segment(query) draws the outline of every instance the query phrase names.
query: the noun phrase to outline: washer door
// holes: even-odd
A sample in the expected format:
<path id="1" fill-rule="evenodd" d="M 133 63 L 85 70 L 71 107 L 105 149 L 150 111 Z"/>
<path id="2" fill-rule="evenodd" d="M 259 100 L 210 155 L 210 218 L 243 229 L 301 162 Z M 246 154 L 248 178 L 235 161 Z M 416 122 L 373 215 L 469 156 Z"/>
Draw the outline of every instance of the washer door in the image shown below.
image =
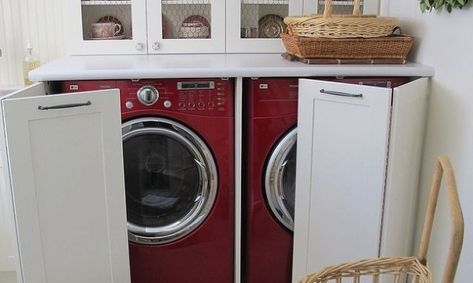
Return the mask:
<path id="1" fill-rule="evenodd" d="M 124 159 L 127 214 L 129 240 L 137 243 L 148 244 L 166 243 L 182 238 L 198 228 L 208 215 L 215 201 L 217 190 L 217 171 L 214 159 L 208 147 L 193 131 L 179 123 L 168 119 L 160 118 L 140 118 L 124 123 L 122 129 Z"/>
<path id="2" fill-rule="evenodd" d="M 271 153 L 266 169 L 265 176 L 265 188 L 267 200 L 272 212 L 280 222 L 280 223 L 293 232 L 294 224 L 295 188 L 296 160 L 296 129 L 293 129 L 283 137 Z"/>

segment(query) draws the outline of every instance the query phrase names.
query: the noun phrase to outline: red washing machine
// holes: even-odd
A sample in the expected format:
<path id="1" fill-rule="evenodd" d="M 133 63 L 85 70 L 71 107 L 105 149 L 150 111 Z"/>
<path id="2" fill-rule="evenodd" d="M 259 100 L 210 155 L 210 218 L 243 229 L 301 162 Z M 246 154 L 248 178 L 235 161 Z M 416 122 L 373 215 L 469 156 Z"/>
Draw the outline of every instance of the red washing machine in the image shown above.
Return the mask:
<path id="1" fill-rule="evenodd" d="M 215 282 L 233 282 L 234 274 L 234 99 L 234 84 L 232 80 L 220 79 L 157 79 L 153 80 L 125 81 L 84 81 L 68 82 L 64 84 L 64 91 L 82 91 L 111 88 L 119 88 L 121 92 L 122 129 L 127 213 L 132 283 Z"/>
<path id="2" fill-rule="evenodd" d="M 294 78 L 284 78 L 272 79 L 261 78 L 245 80 L 245 93 L 247 108 L 247 143 L 246 147 L 247 157 L 247 167 L 244 174 L 246 178 L 246 189 L 244 193 L 246 201 L 243 205 L 245 212 L 243 220 L 243 249 L 242 256 L 243 282 L 250 283 L 284 283 L 291 282 L 292 268 L 292 252 L 294 208 L 295 173 L 297 108 L 298 80 Z"/>
<path id="3" fill-rule="evenodd" d="M 292 258 L 295 194 L 297 100 L 298 94 L 298 80 L 294 78 L 260 78 L 245 80 L 245 94 L 247 110 L 246 116 L 247 142 L 246 146 L 247 166 L 243 173 L 246 180 L 246 186 L 243 191 L 244 197 L 243 237 L 242 244 L 242 264 L 244 283 L 284 283 L 291 282 L 292 272 Z M 321 78 L 325 80 L 392 88 L 409 81 L 404 78 Z"/>

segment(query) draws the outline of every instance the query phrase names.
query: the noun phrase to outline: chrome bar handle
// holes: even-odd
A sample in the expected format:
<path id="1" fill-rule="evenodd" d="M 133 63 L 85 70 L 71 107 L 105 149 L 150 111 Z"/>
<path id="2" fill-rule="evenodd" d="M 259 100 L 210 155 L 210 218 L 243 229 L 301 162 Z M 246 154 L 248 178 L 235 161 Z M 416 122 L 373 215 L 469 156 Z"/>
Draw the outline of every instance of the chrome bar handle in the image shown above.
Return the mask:
<path id="1" fill-rule="evenodd" d="M 92 104 L 91 101 L 88 101 L 84 103 L 66 104 L 50 106 L 38 106 L 38 110 L 53 110 L 58 109 L 73 108 L 78 107 L 89 106 Z"/>
<path id="2" fill-rule="evenodd" d="M 320 93 L 332 95 L 347 97 L 358 98 L 362 98 L 363 96 L 363 94 L 354 94 L 342 92 L 332 91 L 326 90 L 321 88 Z"/>

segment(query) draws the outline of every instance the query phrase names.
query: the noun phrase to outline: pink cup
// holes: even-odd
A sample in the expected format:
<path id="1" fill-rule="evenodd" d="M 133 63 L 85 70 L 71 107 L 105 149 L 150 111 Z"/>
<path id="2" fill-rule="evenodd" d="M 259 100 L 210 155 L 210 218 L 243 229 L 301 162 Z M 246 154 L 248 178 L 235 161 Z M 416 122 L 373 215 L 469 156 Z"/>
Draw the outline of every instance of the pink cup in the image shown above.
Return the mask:
<path id="1" fill-rule="evenodd" d="M 94 23 L 90 26 L 89 31 L 89 37 L 92 38 L 111 38 L 118 35 L 121 31 L 122 29 L 122 25 L 111 22 L 106 22 L 104 23 Z"/>

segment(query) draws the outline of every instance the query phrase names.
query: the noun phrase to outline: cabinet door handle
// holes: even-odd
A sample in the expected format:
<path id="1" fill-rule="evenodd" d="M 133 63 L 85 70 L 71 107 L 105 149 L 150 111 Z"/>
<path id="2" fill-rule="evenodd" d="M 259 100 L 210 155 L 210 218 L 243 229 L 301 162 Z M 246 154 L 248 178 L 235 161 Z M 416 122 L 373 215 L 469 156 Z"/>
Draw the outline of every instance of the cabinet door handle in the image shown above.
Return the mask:
<path id="1" fill-rule="evenodd" d="M 51 110 L 58 109 L 73 108 L 78 107 L 89 106 L 92 104 L 91 101 L 88 101 L 84 103 L 66 104 L 50 106 L 38 106 L 38 110 Z"/>
<path id="2" fill-rule="evenodd" d="M 332 95 L 347 97 L 358 98 L 362 98 L 363 96 L 363 94 L 354 94 L 342 92 L 332 91 L 322 89 L 321 88 L 320 93 Z"/>

